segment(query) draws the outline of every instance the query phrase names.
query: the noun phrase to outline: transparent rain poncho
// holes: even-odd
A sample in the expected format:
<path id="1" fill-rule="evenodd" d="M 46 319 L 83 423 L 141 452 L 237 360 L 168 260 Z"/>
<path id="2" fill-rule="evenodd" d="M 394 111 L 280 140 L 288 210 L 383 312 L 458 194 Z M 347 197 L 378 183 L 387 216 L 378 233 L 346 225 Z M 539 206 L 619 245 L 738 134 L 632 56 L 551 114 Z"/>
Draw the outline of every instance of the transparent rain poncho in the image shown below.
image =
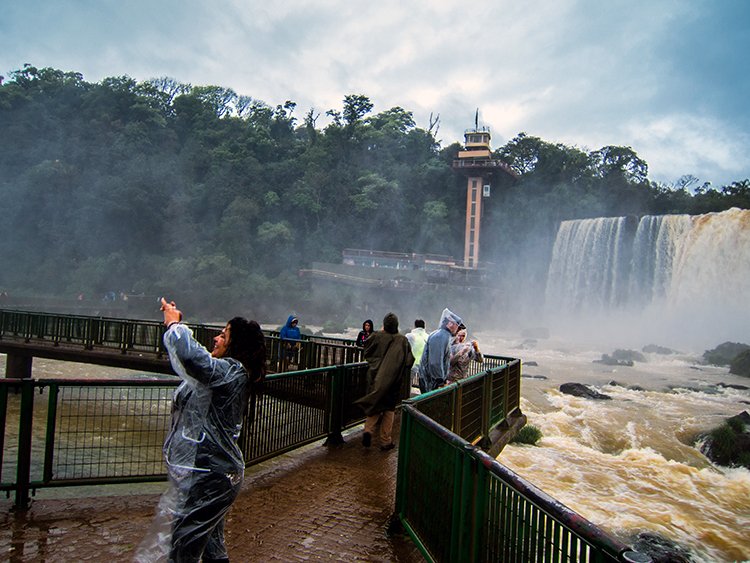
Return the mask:
<path id="1" fill-rule="evenodd" d="M 165 332 L 164 341 L 173 369 L 183 381 L 174 393 L 171 427 L 163 449 L 171 486 L 160 500 L 155 520 L 136 553 L 135 561 L 140 563 L 162 561 L 199 561 L 204 549 L 206 557 L 215 558 L 227 557 L 223 539 L 223 521 L 242 484 L 244 469 L 243 455 L 237 444 L 247 406 L 250 389 L 249 378 L 241 363 L 230 358 L 213 358 L 205 348 L 193 338 L 192 332 L 185 324 L 174 324 Z"/>
<path id="2" fill-rule="evenodd" d="M 483 355 L 479 349 L 478 345 L 474 345 L 473 341 L 467 340 L 467 333 L 466 328 L 458 331 L 450 346 L 450 361 L 448 378 L 450 382 L 454 382 L 466 378 L 468 374 L 469 364 L 473 361 L 479 363 L 483 363 Z M 464 340 L 459 339 L 463 335 Z"/>

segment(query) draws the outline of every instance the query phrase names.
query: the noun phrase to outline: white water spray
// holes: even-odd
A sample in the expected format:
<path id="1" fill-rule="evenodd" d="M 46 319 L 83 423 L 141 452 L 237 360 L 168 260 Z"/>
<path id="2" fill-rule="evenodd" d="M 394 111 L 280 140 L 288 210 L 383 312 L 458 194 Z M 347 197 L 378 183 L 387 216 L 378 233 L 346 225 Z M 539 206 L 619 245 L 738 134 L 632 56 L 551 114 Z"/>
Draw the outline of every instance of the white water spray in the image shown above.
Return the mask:
<path id="1" fill-rule="evenodd" d="M 549 269 L 545 299 L 549 325 L 561 328 L 566 324 L 585 325 L 598 336 L 636 339 L 675 345 L 692 344 L 709 348 L 727 340 L 748 341 L 750 335 L 750 210 L 735 209 L 697 216 L 680 215 L 646 216 L 637 221 L 628 217 L 588 219 L 561 223 L 555 243 Z"/>

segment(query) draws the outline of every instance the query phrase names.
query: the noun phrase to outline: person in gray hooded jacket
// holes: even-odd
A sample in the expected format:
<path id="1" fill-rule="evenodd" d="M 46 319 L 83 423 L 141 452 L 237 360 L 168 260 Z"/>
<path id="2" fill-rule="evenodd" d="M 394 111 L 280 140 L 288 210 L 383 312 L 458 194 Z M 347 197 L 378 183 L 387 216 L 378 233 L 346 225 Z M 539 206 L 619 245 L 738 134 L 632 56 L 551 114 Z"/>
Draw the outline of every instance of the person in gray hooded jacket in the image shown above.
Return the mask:
<path id="1" fill-rule="evenodd" d="M 450 347 L 452 339 L 463 323 L 462 318 L 446 308 L 442 311 L 439 328 L 430 334 L 426 343 L 419 366 L 419 388 L 422 393 L 434 390 L 445 385 L 448 378 L 450 362 Z"/>

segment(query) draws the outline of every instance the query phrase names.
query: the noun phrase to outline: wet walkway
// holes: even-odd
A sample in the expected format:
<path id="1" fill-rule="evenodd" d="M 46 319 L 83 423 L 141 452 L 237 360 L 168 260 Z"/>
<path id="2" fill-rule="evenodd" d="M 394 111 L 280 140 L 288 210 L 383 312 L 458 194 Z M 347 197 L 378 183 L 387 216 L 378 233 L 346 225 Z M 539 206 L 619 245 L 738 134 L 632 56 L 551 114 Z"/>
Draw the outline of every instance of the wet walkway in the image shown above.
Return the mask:
<path id="1" fill-rule="evenodd" d="M 248 469 L 243 489 L 228 516 L 226 531 L 227 545 L 232 562 L 306 561 L 419 562 L 424 559 L 408 537 L 388 534 L 388 521 L 393 512 L 398 449 L 382 452 L 376 442 L 368 449 L 361 447 L 361 426 L 345 436 L 346 444 L 329 448 L 319 442 Z M 125 494 L 118 496 L 82 496 L 76 498 L 34 499 L 28 512 L 11 511 L 12 500 L 1 500 L 2 518 L 0 522 L 0 560 L 15 562 L 105 561 L 109 563 L 132 561 L 134 551 L 150 525 L 162 485 L 130 485 L 130 490 L 150 491 L 142 494 Z M 398 436 L 398 415 L 393 436 Z M 75 489 L 69 489 L 67 495 L 77 494 Z"/>

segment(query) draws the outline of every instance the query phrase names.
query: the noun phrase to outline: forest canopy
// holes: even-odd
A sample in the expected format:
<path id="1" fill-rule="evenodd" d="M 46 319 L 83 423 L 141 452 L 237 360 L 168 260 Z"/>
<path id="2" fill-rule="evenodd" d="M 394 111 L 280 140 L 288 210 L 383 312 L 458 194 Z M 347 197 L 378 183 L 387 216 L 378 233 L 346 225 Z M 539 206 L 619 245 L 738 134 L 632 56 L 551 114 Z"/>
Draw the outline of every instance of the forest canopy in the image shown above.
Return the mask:
<path id="1" fill-rule="evenodd" d="M 377 113 L 366 94 L 344 95 L 342 107 L 325 110 L 329 125 L 317 127 L 321 111 L 311 108 L 301 115 L 293 100 L 274 106 L 221 86 L 196 86 L 165 77 L 138 83 L 127 76 L 109 77 L 97 83 L 86 82 L 80 73 L 25 65 L 0 83 L 0 192 L 3 202 L 0 229 L 0 290 L 62 296 L 100 295 L 111 290 L 158 295 L 178 287 L 182 293 L 246 303 L 259 299 L 272 303 L 306 291 L 296 272 L 315 262 L 340 262 L 344 247 L 462 256 L 466 181 L 450 168 L 461 142 L 442 147 L 436 139 L 438 118 L 426 129 L 418 127 L 411 112 L 398 106 Z M 496 182 L 483 225 L 483 256 L 496 264 L 520 263 L 532 243 L 551 240 L 561 220 L 592 217 L 678 213 L 698 214 L 735 207 L 750 208 L 750 179 L 717 188 L 688 175 L 669 186 L 648 179 L 648 165 L 630 147 L 610 146 L 588 151 L 520 133 L 493 152 L 519 175 Z"/>

